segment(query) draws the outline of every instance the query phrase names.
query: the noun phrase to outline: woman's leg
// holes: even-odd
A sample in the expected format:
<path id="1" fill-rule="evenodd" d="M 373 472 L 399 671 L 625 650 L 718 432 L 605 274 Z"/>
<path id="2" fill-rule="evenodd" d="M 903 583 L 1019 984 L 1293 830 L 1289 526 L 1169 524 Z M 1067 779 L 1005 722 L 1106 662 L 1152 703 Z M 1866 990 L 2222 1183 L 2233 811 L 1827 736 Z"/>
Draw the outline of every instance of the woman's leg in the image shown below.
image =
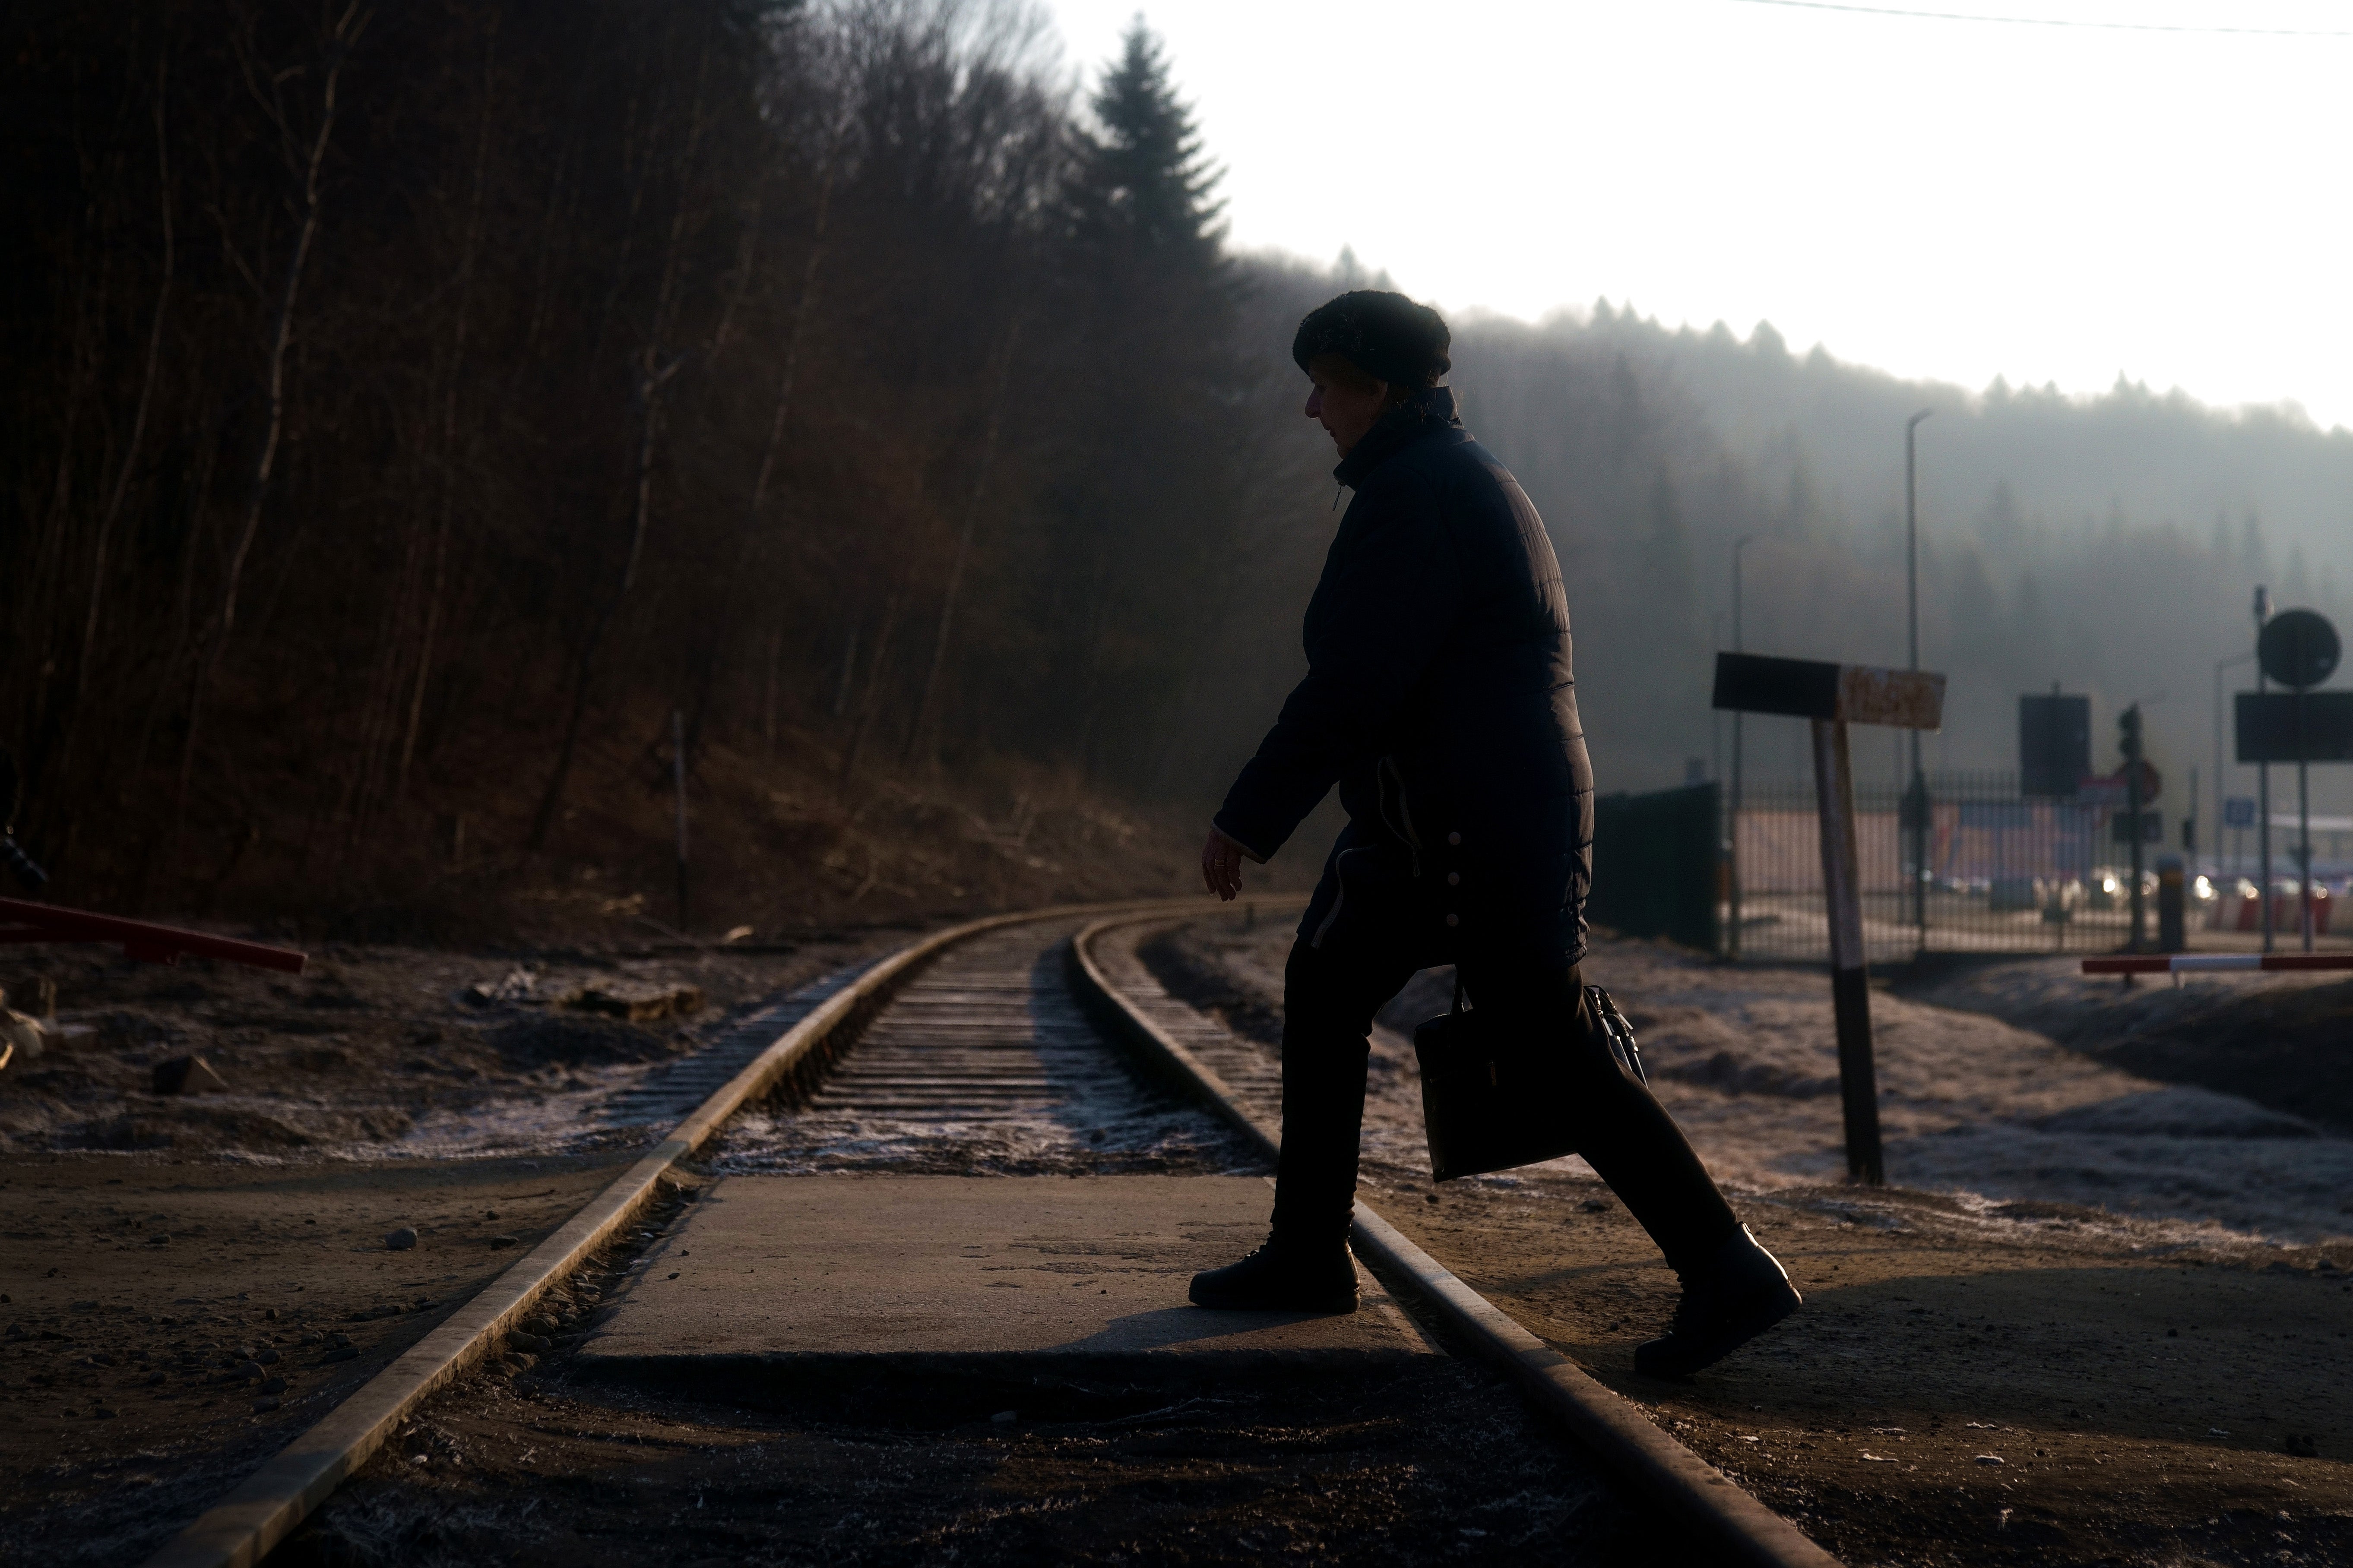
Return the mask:
<path id="1" fill-rule="evenodd" d="M 1624 1202 L 1664 1253 L 1684 1289 L 1666 1333 L 1636 1347 L 1636 1369 L 1648 1374 L 1679 1378 L 1711 1364 L 1794 1311 L 1801 1300 L 1778 1263 L 1742 1226 L 1672 1118 L 1644 1085 L 1620 1068 L 1591 1026 L 1579 971 L 1572 965 L 1491 963 L 1465 966 L 1465 988 L 1476 1007 L 1499 1007 L 1533 1046 L 1558 1048 L 1564 1105 L 1579 1152 Z"/>
<path id="2" fill-rule="evenodd" d="M 1578 1152 L 1619 1196 L 1679 1272 L 1699 1266 L 1739 1227 L 1739 1222 L 1680 1129 L 1647 1087 L 1622 1070 L 1591 1027 L 1578 967 L 1493 960 L 1463 965 L 1465 988 L 1473 1007 L 1496 1009 L 1537 1048 L 1558 1047 L 1565 1074 L 1564 1097 Z"/>
<path id="3" fill-rule="evenodd" d="M 1273 1226 L 1276 1245 L 1325 1247 L 1345 1240 L 1350 1226 L 1356 1177 L 1371 1023 L 1379 1007 L 1402 988 L 1414 971 L 1396 961 L 1343 955 L 1295 942 L 1286 966 L 1282 1047 L 1282 1125 Z"/>
<path id="4" fill-rule="evenodd" d="M 1371 1020 L 1380 1005 L 1402 987 L 1413 970 L 1397 963 L 1350 960 L 1297 942 L 1287 963 L 1282 1062 L 1282 1123 L 1274 1217 L 1269 1242 L 1240 1263 L 1194 1276 L 1189 1293 L 1194 1303 L 1212 1308 L 1348 1312 L 1357 1305 L 1355 1267 L 1346 1246 L 1353 1207 Z"/>

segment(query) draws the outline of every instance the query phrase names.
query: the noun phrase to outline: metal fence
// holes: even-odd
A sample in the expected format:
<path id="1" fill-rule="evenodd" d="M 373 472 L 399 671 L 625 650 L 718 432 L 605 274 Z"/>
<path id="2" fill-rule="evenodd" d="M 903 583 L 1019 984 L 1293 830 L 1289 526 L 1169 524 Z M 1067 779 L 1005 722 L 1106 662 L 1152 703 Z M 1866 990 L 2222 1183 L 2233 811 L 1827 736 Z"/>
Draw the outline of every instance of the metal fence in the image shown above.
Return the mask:
<path id="1" fill-rule="evenodd" d="M 1724 878 L 1722 791 L 1712 782 L 1639 795 L 1621 794 L 1602 796 L 1595 802 L 1594 879 L 1587 909 L 1592 921 L 1620 935 L 1638 938 L 1661 937 L 1700 951 L 1719 952 L 1728 884 Z"/>
<path id="2" fill-rule="evenodd" d="M 2113 823 L 2122 808 L 2021 797 L 2013 773 L 1953 773 L 1929 776 L 1926 873 L 1910 864 L 1914 836 L 1904 827 L 1899 788 L 1856 783 L 1857 847 L 1868 956 L 1875 963 L 1905 958 L 1919 951 L 2015 952 L 2114 950 L 2130 936 L 2130 844 L 2115 839 Z M 1727 887 L 1724 945 L 1746 960 L 1810 960 L 1827 958 L 1828 935 L 1814 785 L 1808 781 L 1746 784 L 1736 823 L 1726 826 L 1739 900 L 1736 938 Z M 2155 845 L 2144 847 L 2147 931 L 2156 935 Z M 2210 898 L 2192 907 L 2192 923 L 2206 923 Z"/>

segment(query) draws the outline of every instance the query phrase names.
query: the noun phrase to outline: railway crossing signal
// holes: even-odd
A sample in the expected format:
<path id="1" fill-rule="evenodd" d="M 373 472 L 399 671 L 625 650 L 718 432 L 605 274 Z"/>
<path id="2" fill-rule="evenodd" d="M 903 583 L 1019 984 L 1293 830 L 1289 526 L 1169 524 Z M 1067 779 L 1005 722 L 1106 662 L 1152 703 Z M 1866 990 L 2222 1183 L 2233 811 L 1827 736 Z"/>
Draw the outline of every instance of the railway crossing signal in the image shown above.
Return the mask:
<path id="1" fill-rule="evenodd" d="M 1717 654 L 1712 705 L 1718 710 L 1803 717 L 1810 720 L 1849 1179 L 1873 1185 L 1883 1184 L 1883 1160 L 1876 1096 L 1848 727 L 1854 722 L 1932 731 L 1939 729 L 1946 678 L 1942 674 L 1733 653 Z"/>
<path id="2" fill-rule="evenodd" d="M 2341 654 L 2341 643 L 2332 624 L 2317 613 L 2305 608 L 2282 612 L 2266 624 L 2258 638 L 2257 658 L 2266 676 L 2296 691 L 2324 683 L 2335 670 Z"/>

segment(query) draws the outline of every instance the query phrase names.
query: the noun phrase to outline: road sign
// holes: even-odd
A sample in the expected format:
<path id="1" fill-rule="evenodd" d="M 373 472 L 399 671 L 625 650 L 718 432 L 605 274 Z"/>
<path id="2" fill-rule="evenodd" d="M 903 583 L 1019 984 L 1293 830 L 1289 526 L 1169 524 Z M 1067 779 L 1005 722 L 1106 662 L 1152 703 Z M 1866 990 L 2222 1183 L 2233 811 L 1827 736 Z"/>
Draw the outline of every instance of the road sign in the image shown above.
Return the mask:
<path id="1" fill-rule="evenodd" d="M 1875 724 L 1935 731 L 1940 727 L 1946 677 L 1940 673 L 1867 667 L 1719 651 L 1717 655 L 1712 707 L 1722 710 L 1788 715 L 1847 723 Z"/>
<path id="2" fill-rule="evenodd" d="M 2229 796 L 2223 803 L 2222 823 L 2225 827 L 2243 829 L 2253 826 L 2256 821 L 2257 803 L 2253 797 Z"/>
<path id="3" fill-rule="evenodd" d="M 2084 778 L 2080 781 L 2074 797 L 2079 805 L 2123 806 L 2130 804 L 2130 774 L 2122 766 L 2115 774 Z M 2154 802 L 2161 793 L 2162 776 L 2153 764 L 2143 759 L 2137 765 L 2140 780 L 2140 803 L 2145 807 Z"/>
<path id="4" fill-rule="evenodd" d="M 2337 667 L 2341 652 L 2341 644 L 2334 626 L 2320 614 L 2306 608 L 2281 612 L 2263 626 L 2258 638 L 2258 660 L 2266 677 L 2295 690 L 2323 684 Z"/>
<path id="5" fill-rule="evenodd" d="M 2091 772 L 2090 736 L 2090 702 L 2087 696 L 2027 695 L 2020 697 L 2021 792 L 2027 796 L 2075 798 L 2080 780 Z"/>
<path id="6" fill-rule="evenodd" d="M 2139 819 L 2140 830 L 2137 836 L 2133 828 L 2133 818 L 2131 813 L 2119 811 L 2111 817 L 2111 835 L 2113 842 L 2130 845 L 2137 837 L 2144 844 L 2157 844 L 2162 842 L 2162 818 L 2160 814 L 2151 811 L 2141 812 Z"/>
<path id="7" fill-rule="evenodd" d="M 2237 760 L 2242 763 L 2353 763 L 2353 690 L 2237 693 L 2234 700 Z"/>

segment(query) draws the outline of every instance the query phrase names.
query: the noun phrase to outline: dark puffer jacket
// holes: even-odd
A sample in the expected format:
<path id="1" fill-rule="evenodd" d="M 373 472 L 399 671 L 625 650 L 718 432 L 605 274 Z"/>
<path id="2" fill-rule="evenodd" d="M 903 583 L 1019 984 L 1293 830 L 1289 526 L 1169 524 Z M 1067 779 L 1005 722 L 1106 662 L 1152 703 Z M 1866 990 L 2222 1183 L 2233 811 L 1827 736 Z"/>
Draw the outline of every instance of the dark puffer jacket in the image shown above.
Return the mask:
<path id="1" fill-rule="evenodd" d="M 1275 853 L 1336 782 L 1351 823 L 1335 847 L 1300 933 L 1315 947 L 1435 964 L 1467 950 L 1562 963 L 1584 956 L 1592 829 L 1593 777 L 1574 697 L 1569 623 L 1558 563 L 1538 514 L 1512 475 L 1471 437 L 1455 415 L 1451 392 L 1440 387 L 1385 416 L 1335 470 L 1354 491 L 1304 617 L 1303 639 L 1310 668 L 1215 817 L 1216 826 L 1261 862 Z"/>

